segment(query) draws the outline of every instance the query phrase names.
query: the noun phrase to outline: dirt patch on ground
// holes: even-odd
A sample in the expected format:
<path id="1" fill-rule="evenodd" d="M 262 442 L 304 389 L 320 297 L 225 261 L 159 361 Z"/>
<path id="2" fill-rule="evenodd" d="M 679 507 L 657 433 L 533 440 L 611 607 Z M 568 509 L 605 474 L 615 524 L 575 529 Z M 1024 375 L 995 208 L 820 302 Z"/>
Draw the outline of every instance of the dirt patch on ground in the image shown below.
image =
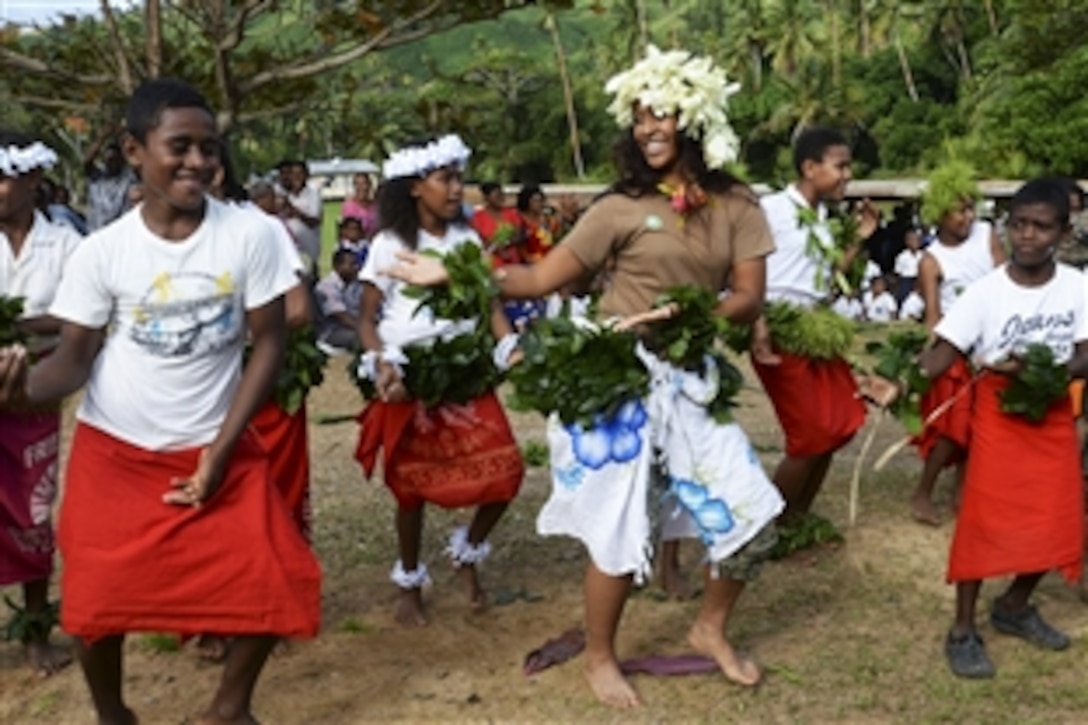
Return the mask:
<path id="1" fill-rule="evenodd" d="M 840 548 L 770 566 L 746 594 L 735 620 L 732 637 L 767 667 L 769 677 L 757 691 L 744 691 L 712 675 L 634 680 L 647 705 L 632 715 L 618 715 L 596 704 L 583 683 L 578 660 L 528 679 L 520 672 L 525 653 L 581 621 L 582 548 L 572 541 L 536 537 L 534 519 L 549 489 L 546 469 L 531 469 L 522 493 L 494 534 L 495 553 L 484 568 L 485 584 L 502 605 L 475 615 L 441 554 L 447 534 L 466 514 L 428 510 L 424 551 L 436 582 L 426 596 L 432 623 L 425 629 L 403 630 L 391 620 L 395 591 L 387 576 L 395 557 L 392 499 L 380 483 L 364 483 L 354 459 L 355 423 L 319 424 L 327 416 L 355 414 L 359 405 L 338 358 L 329 365 L 327 381 L 310 400 L 317 550 L 325 567 L 324 632 L 316 641 L 293 643 L 270 662 L 257 693 L 255 711 L 267 723 L 356 723 L 372 721 L 661 722 L 753 722 L 1082 721 L 1088 702 L 1082 674 L 1088 664 L 1088 616 L 1076 593 L 1055 577 L 1044 580 L 1038 599 L 1048 618 L 1075 637 L 1074 648 L 1062 654 L 1041 652 L 982 628 L 1000 673 L 991 683 L 959 682 L 947 672 L 940 646 L 952 613 L 952 592 L 943 579 L 950 525 L 935 530 L 912 522 L 905 503 L 919 467 L 910 450 L 898 456 L 884 471 L 864 475 L 859 522 Z M 211 696 L 218 668 L 199 662 L 191 648 L 172 651 L 160 639 L 136 635 L 127 644 L 126 693 L 144 723 L 179 723 L 199 712 Z M 29 674 L 15 645 L 0 645 L 0 723 L 92 723 L 89 695 L 76 668 L 44 681 Z M 631 598 L 618 643 L 622 656 L 685 652 L 684 637 L 698 603 L 662 601 L 655 587 L 646 587 Z M 770 467 L 781 457 L 781 439 L 766 398 L 755 388 L 745 391 L 738 417 Z M 845 528 L 849 479 L 861 443 L 858 439 L 838 457 L 816 509 Z M 536 416 L 513 415 L 521 441 L 544 441 L 543 422 Z M 896 424 L 884 423 L 872 449 L 872 458 L 903 434 Z M 682 553 L 693 574 L 700 553 L 693 544 Z M 999 583 L 984 588 L 984 600 L 999 591 Z"/>

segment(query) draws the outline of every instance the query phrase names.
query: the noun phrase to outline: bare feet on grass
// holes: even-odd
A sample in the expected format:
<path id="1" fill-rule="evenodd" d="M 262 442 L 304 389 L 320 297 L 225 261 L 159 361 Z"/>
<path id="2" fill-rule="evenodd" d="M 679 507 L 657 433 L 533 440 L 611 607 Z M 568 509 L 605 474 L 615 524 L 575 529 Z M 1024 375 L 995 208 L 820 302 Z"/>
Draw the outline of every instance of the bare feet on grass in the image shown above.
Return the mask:
<path id="1" fill-rule="evenodd" d="M 220 664 L 225 661 L 229 651 L 229 642 L 227 638 L 217 635 L 206 634 L 198 636 L 195 645 L 198 655 L 203 661 L 215 664 Z"/>
<path id="2" fill-rule="evenodd" d="M 641 701 L 631 684 L 623 675 L 617 662 L 612 658 L 596 660 L 587 656 L 585 668 L 585 676 L 594 694 L 598 700 L 607 705 L 620 709 L 625 709 L 641 706 Z"/>
<path id="3" fill-rule="evenodd" d="M 423 611 L 422 596 L 422 591 L 419 587 L 411 589 L 401 589 L 394 615 L 395 619 L 400 625 L 408 627 L 420 627 L 425 626 L 429 623 Z"/>
<path id="4" fill-rule="evenodd" d="M 481 585 L 476 567 L 472 565 L 463 565 L 457 568 L 457 574 L 463 583 L 467 591 L 471 608 L 476 612 L 483 612 L 488 608 L 489 600 L 486 592 Z"/>
<path id="5" fill-rule="evenodd" d="M 942 517 L 934 504 L 928 497 L 915 495 L 911 501 L 911 513 L 913 518 L 917 521 L 924 524 L 932 526 L 940 526 L 942 522 Z"/>
<path id="6" fill-rule="evenodd" d="M 27 662 L 39 677 L 48 677 L 58 672 L 69 665 L 74 660 L 70 648 L 55 645 L 47 640 L 37 640 L 26 643 L 25 650 Z"/>
<path id="7" fill-rule="evenodd" d="M 762 672 L 754 661 L 737 653 L 729 642 L 725 640 L 720 631 L 696 623 L 689 632 L 688 639 L 689 643 L 698 653 L 714 659 L 727 679 L 742 686 L 751 687 L 758 685 L 762 678 Z"/>

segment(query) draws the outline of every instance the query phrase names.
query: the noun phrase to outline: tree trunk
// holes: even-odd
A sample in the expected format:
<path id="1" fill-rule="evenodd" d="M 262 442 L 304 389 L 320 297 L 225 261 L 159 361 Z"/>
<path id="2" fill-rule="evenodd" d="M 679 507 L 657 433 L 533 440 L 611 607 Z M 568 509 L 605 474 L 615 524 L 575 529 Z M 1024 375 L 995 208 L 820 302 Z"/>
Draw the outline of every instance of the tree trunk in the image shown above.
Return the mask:
<path id="1" fill-rule="evenodd" d="M 992 37 L 998 37 L 999 33 L 996 16 L 992 0 L 984 0 L 984 3 Z"/>
<path id="2" fill-rule="evenodd" d="M 545 23 L 550 33 L 556 57 L 558 71 L 560 77 L 569 131 L 573 162 L 578 179 L 584 178 L 585 172 L 580 140 L 578 121 L 565 55 L 561 42 L 557 22 L 553 14 L 549 13 L 546 18 Z"/>
<path id="3" fill-rule="evenodd" d="M 647 14 L 644 0 L 635 0 L 639 38 L 639 46 L 636 50 L 635 55 L 636 59 L 641 57 L 649 43 L 649 32 Z"/>
<path id="4" fill-rule="evenodd" d="M 896 32 L 894 36 L 894 42 L 896 49 L 902 74 L 910 97 L 913 102 L 919 102 L 919 96 L 913 77 L 912 71 L 899 34 Z"/>
<path id="5" fill-rule="evenodd" d="M 146 44 L 145 48 L 147 76 L 152 79 L 160 77 L 162 70 L 162 27 L 161 0 L 147 0 L 145 8 L 145 20 L 147 31 Z"/>

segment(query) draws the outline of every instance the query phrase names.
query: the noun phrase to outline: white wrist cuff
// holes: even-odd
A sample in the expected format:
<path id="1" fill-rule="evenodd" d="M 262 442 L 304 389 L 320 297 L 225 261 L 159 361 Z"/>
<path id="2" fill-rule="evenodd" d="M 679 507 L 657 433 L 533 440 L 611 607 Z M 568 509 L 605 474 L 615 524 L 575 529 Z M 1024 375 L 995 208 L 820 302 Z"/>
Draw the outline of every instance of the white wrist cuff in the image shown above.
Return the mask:
<path id="1" fill-rule="evenodd" d="M 459 568 L 463 566 L 474 566 L 484 561 L 491 554 L 491 544 L 486 540 L 474 545 L 468 541 L 468 526 L 461 526 L 452 532 L 445 553 L 449 555 L 455 567 Z"/>
<path id="2" fill-rule="evenodd" d="M 499 340 L 493 351 L 493 361 L 496 368 L 501 372 L 505 372 L 511 368 L 510 359 L 514 351 L 516 350 L 520 340 L 519 336 L 514 333 L 509 333 Z"/>
<path id="3" fill-rule="evenodd" d="M 379 352 L 371 350 L 366 352 L 361 355 L 357 373 L 360 378 L 376 382 L 378 375 L 378 362 L 384 362 L 392 365 L 400 377 L 404 377 L 404 367 L 408 362 L 407 357 L 399 347 L 389 347 Z"/>
<path id="4" fill-rule="evenodd" d="M 390 578 L 400 589 L 419 589 L 432 583 L 426 565 L 422 563 L 418 564 L 416 569 L 409 571 L 405 571 L 402 562 L 398 560 L 390 574 Z"/>

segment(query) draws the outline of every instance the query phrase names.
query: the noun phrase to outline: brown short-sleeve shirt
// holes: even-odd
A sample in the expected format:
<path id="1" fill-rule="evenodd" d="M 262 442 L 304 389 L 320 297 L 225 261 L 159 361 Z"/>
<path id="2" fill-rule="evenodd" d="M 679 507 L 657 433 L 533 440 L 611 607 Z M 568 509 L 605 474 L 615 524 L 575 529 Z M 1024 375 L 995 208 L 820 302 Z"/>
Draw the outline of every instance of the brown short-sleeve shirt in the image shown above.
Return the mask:
<path id="1" fill-rule="evenodd" d="M 657 298 L 669 288 L 681 285 L 697 285 L 716 291 L 727 290 L 734 263 L 768 255 L 774 250 L 773 240 L 757 198 L 749 189 L 738 187 L 724 194 L 712 194 L 707 205 L 684 218 L 674 211 L 665 195 L 656 194 L 635 198 L 618 193 L 609 194 L 592 205 L 562 243 L 591 271 L 600 271 L 608 265 L 610 281 L 600 301 L 600 311 L 603 317 L 632 315 L 650 309 Z"/>

